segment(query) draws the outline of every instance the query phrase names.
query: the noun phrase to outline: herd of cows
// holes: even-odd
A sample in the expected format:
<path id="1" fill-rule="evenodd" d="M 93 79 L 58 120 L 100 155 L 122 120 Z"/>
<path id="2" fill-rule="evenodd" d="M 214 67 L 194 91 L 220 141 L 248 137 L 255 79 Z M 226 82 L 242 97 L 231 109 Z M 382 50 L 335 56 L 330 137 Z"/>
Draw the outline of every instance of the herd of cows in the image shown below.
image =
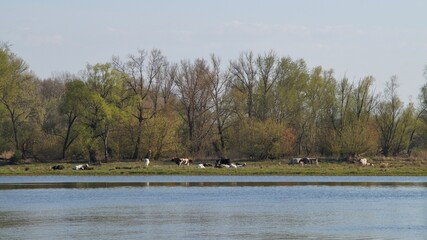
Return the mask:
<path id="1" fill-rule="evenodd" d="M 226 158 L 220 158 L 222 159 L 215 160 L 213 164 L 209 163 L 201 163 L 196 165 L 197 168 L 210 168 L 208 167 L 217 168 L 237 168 L 244 167 L 248 164 L 244 163 L 232 163 L 230 159 Z M 288 163 L 291 165 L 297 164 L 303 166 L 306 164 L 311 164 L 316 165 L 320 164 L 317 158 L 311 158 L 307 157 L 305 158 L 291 158 Z M 193 163 L 192 159 L 188 158 L 180 158 L 174 157 L 170 161 L 175 163 L 178 167 L 185 166 L 189 166 Z M 89 166 L 89 164 L 81 164 L 74 167 L 73 166 L 73 170 L 91 170 L 94 168 Z M 359 163 L 363 166 L 373 166 L 373 164 L 369 163 L 366 158 L 357 159 L 357 163 Z M 64 169 L 64 165 L 56 165 L 52 166 L 52 170 L 60 170 Z M 143 167 L 146 168 L 149 166 L 150 162 L 149 158 L 145 158 L 143 162 L 144 162 Z"/>
<path id="2" fill-rule="evenodd" d="M 231 163 L 230 159 L 221 158 L 221 159 L 215 161 L 215 164 L 207 163 L 202 163 L 197 165 L 198 168 L 205 168 L 209 167 L 222 168 L 237 168 L 246 166 L 246 163 L 240 164 L 242 163 Z M 171 162 L 175 162 L 178 166 L 190 166 L 188 165 L 192 164 L 192 160 L 188 158 L 175 158 L 171 159 Z"/>

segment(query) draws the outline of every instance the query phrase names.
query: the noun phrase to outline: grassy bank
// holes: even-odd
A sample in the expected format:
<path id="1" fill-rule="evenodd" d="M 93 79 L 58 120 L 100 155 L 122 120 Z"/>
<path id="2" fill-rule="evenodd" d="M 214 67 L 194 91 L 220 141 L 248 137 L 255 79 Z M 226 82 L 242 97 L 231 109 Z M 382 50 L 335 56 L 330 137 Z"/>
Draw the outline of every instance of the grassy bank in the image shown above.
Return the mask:
<path id="1" fill-rule="evenodd" d="M 72 169 L 76 164 L 72 163 L 30 163 L 8 164 L 4 162 L 0 164 L 0 175 L 6 176 L 11 175 L 79 175 L 85 176 L 116 175 L 294 175 L 337 176 L 427 176 L 427 160 L 413 159 L 371 159 L 370 161 L 375 166 L 362 166 L 357 164 L 335 161 L 320 161 L 318 166 L 308 164 L 304 166 L 294 165 L 289 165 L 287 160 L 277 160 L 255 161 L 247 162 L 247 166 L 235 169 L 219 168 L 211 168 L 201 169 L 197 168 L 197 161 L 191 166 L 183 166 L 179 167 L 173 163 L 168 161 L 151 161 L 149 168 L 143 168 L 143 162 L 110 162 L 91 166 L 91 170 L 81 170 L 77 171 Z M 64 170 L 52 170 L 52 166 L 60 164 L 64 165 Z"/>

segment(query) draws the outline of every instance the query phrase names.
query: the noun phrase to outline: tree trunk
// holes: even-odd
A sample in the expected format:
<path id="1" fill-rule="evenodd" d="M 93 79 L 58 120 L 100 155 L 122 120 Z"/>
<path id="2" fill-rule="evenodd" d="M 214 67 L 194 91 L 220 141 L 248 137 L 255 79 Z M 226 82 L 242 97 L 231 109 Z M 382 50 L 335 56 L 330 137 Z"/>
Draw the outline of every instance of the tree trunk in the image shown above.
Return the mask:
<path id="1" fill-rule="evenodd" d="M 88 149 L 89 153 L 89 159 L 90 163 L 97 163 L 96 155 L 96 151 L 94 149 L 90 148 Z"/>
<path id="2" fill-rule="evenodd" d="M 65 159 L 66 153 L 67 150 L 70 145 L 72 140 L 70 140 L 71 132 L 72 127 L 77 117 L 78 116 L 74 115 L 70 112 L 68 116 L 68 123 L 66 131 L 66 137 L 65 135 L 62 151 L 62 159 Z"/>
<path id="3" fill-rule="evenodd" d="M 136 142 L 134 147 L 134 151 L 132 157 L 132 159 L 137 160 L 140 158 L 140 153 L 139 155 L 141 142 L 142 140 L 142 136 L 143 120 L 144 120 L 143 116 L 142 111 L 139 111 L 138 118 L 138 122 L 137 137 Z"/>
<path id="4" fill-rule="evenodd" d="M 15 154 L 20 153 L 20 156 L 15 156 L 18 158 L 23 159 L 25 158 L 24 152 L 19 142 L 18 133 L 17 121 L 15 117 L 15 111 L 12 109 L 7 105 L 6 106 L 6 107 L 9 112 L 11 119 L 13 131 L 15 148 Z M 19 159 L 15 159 L 17 160 Z"/>
<path id="5" fill-rule="evenodd" d="M 107 162 L 108 162 L 109 158 L 109 154 L 108 141 L 109 130 L 107 129 L 103 137 L 104 153 L 104 161 Z"/>

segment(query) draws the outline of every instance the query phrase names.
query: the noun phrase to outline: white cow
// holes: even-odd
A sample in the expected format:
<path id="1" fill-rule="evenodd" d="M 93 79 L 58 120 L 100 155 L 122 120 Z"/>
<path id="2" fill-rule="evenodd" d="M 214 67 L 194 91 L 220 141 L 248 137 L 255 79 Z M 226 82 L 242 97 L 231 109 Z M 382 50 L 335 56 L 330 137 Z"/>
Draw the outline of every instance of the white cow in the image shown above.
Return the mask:
<path id="1" fill-rule="evenodd" d="M 197 167 L 200 168 L 204 168 L 206 167 L 202 164 L 198 164 Z"/>
<path id="2" fill-rule="evenodd" d="M 88 168 L 90 166 L 87 164 L 80 164 L 82 165 L 77 165 L 72 169 L 75 170 L 84 170 Z"/>
<path id="3" fill-rule="evenodd" d="M 144 161 L 144 168 L 147 168 L 150 162 L 151 161 L 147 158 L 145 158 Z"/>
<path id="4" fill-rule="evenodd" d="M 366 158 L 363 158 L 359 159 L 359 160 L 362 165 L 363 166 L 367 166 L 368 164 L 368 162 Z"/>

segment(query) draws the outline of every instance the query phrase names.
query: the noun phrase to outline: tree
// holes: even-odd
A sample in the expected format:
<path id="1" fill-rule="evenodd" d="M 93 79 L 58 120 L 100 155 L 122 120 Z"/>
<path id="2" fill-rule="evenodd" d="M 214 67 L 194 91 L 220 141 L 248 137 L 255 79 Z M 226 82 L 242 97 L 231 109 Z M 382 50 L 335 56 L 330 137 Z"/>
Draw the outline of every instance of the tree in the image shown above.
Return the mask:
<path id="1" fill-rule="evenodd" d="M 91 162 L 96 162 L 96 139 L 100 139 L 102 143 L 103 149 L 104 161 L 108 161 L 110 157 L 111 151 L 109 147 L 109 136 L 112 129 L 120 116 L 119 111 L 117 107 L 120 101 L 120 94 L 122 85 L 117 71 L 113 69 L 111 64 L 107 63 L 103 64 L 88 65 L 84 75 L 85 79 L 85 83 L 90 93 L 85 95 L 86 98 L 82 98 L 82 102 L 85 109 L 82 113 L 83 122 L 86 125 L 92 136 L 92 141 L 88 142 L 88 149 Z"/>
<path id="2" fill-rule="evenodd" d="M 279 158 L 292 154 L 292 147 L 295 141 L 295 136 L 292 130 L 283 125 L 272 120 L 271 119 L 264 121 L 246 118 L 239 122 L 239 125 L 232 128 L 233 134 L 231 137 L 233 140 L 231 144 L 236 149 L 240 155 L 257 159 Z"/>
<path id="3" fill-rule="evenodd" d="M 253 55 L 252 51 L 242 53 L 238 59 L 230 62 L 229 70 L 231 74 L 233 81 L 233 86 L 237 89 L 242 93 L 245 94 L 246 100 L 246 112 L 248 117 L 252 118 L 254 114 L 254 92 L 258 81 L 257 76 L 258 72 L 256 60 Z"/>
<path id="4" fill-rule="evenodd" d="M 259 84 L 258 88 L 259 90 L 260 98 L 258 106 L 258 119 L 265 120 L 269 117 L 268 114 L 270 110 L 270 113 L 272 109 L 271 104 L 271 100 L 269 100 L 269 95 L 274 85 L 280 76 L 280 63 L 277 59 L 276 54 L 272 51 L 271 51 L 263 56 L 259 55 L 256 60 L 258 72 Z"/>
<path id="5" fill-rule="evenodd" d="M 137 120 L 136 137 L 134 144 L 134 149 L 132 155 L 133 159 L 140 159 L 140 149 L 142 140 L 143 126 L 144 121 L 153 117 L 157 111 L 158 95 L 159 91 L 162 91 L 164 102 L 168 97 L 168 90 L 160 87 L 166 85 L 168 88 L 169 85 L 163 81 L 170 72 L 166 72 L 167 63 L 166 58 L 162 55 L 161 50 L 153 49 L 148 57 L 146 51 L 142 50 L 139 50 L 137 55 L 129 55 L 127 62 L 122 62 L 118 57 L 114 57 L 112 62 L 115 69 L 120 72 L 124 83 L 125 90 L 128 90 L 124 100 L 129 107 L 130 114 Z M 151 93 L 152 103 L 148 101 Z M 155 87 L 153 92 L 153 86 Z"/>
<path id="6" fill-rule="evenodd" d="M 272 118 L 278 123 L 286 125 L 294 130 L 294 134 L 296 134 L 295 145 L 296 153 L 301 154 L 305 140 L 305 127 L 306 123 L 304 114 L 307 109 L 305 109 L 304 102 L 306 101 L 304 92 L 305 92 L 310 78 L 309 71 L 305 62 L 300 59 L 295 61 L 290 58 L 281 58 L 278 71 L 278 78 L 272 89 L 273 101 L 271 106 Z"/>
<path id="7" fill-rule="evenodd" d="M 8 123 L 11 123 L 12 141 L 14 144 L 14 149 L 16 158 L 26 158 L 29 153 L 29 144 L 24 141 L 24 134 L 29 133 L 32 128 L 30 127 L 25 130 L 31 122 L 30 119 L 36 116 L 35 105 L 37 102 L 35 94 L 35 85 L 33 82 L 33 76 L 28 71 L 28 67 L 24 61 L 11 52 L 7 46 L 2 46 L 0 49 L 0 103 L 5 109 L 9 117 Z"/>
<path id="8" fill-rule="evenodd" d="M 370 91 L 374 81 L 374 78 L 369 76 L 359 81 L 356 85 L 348 81 L 348 79 L 344 78 L 338 83 L 335 103 L 331 109 L 330 114 L 331 125 L 335 135 L 335 139 L 332 148 L 333 148 L 332 152 L 336 152 L 343 156 L 348 156 L 353 157 L 359 154 L 374 152 L 376 149 L 377 135 L 372 120 L 373 111 L 376 105 L 376 96 Z"/>
<path id="9" fill-rule="evenodd" d="M 186 139 L 189 141 L 188 146 L 188 151 L 193 154 L 198 152 L 201 150 L 207 136 L 211 133 L 212 123 L 210 112 L 212 107 L 210 95 L 210 89 L 209 74 L 210 72 L 205 60 L 201 59 L 197 59 L 193 64 L 188 61 L 181 61 L 181 65 L 179 77 L 177 78 L 175 83 L 177 87 L 180 101 L 180 108 L 179 112 L 186 124 Z"/>
<path id="10" fill-rule="evenodd" d="M 65 82 L 72 74 L 63 74 L 59 75 L 56 75 L 51 78 L 43 80 L 35 80 L 36 87 L 40 100 L 40 104 L 38 104 L 37 112 L 40 122 L 37 122 L 41 129 L 36 132 L 33 138 L 38 139 L 33 153 L 35 158 L 46 160 L 56 160 L 62 158 L 62 138 L 65 127 L 64 124 L 64 117 L 59 110 L 60 103 L 65 93 Z"/>
<path id="11" fill-rule="evenodd" d="M 65 93 L 60 102 L 59 107 L 59 111 L 65 119 L 64 118 L 65 125 L 62 130 L 58 135 L 63 139 L 62 150 L 61 158 L 65 160 L 67 151 L 71 145 L 80 135 L 81 131 L 76 130 L 76 126 L 78 118 L 80 118 L 85 110 L 84 100 L 83 102 L 82 99 L 86 99 L 90 94 L 89 90 L 83 81 L 76 79 L 65 83 Z"/>
<path id="12" fill-rule="evenodd" d="M 331 75 L 322 75 L 324 72 L 321 67 L 315 67 L 312 71 L 307 80 L 301 93 L 301 108 L 303 109 L 299 116 L 299 118 L 292 121 L 294 126 L 296 126 L 297 138 L 297 146 L 298 154 L 303 154 L 308 155 L 319 152 L 320 143 L 325 139 L 320 139 L 320 133 L 324 126 L 322 126 L 322 111 L 325 105 L 330 101 L 331 95 L 331 84 L 335 83 Z"/>
<path id="13" fill-rule="evenodd" d="M 220 68 L 220 59 L 212 54 L 211 57 L 211 70 L 208 75 L 209 81 L 209 90 L 213 105 L 213 112 L 217 133 L 219 140 L 219 144 L 216 139 L 213 139 L 213 145 L 215 150 L 220 157 L 224 157 L 226 146 L 226 130 L 230 125 L 229 121 L 232 114 L 230 107 L 231 103 L 231 98 L 227 95 L 229 94 L 230 78 L 229 74 L 222 72 Z"/>
<path id="14" fill-rule="evenodd" d="M 382 154 L 387 157 L 390 153 L 396 152 L 399 147 L 398 144 L 401 132 L 398 130 L 402 127 L 403 104 L 400 100 L 397 93 L 398 84 L 396 76 L 392 76 L 389 82 L 387 82 L 386 88 L 384 92 L 384 96 L 382 101 L 378 104 L 376 116 L 376 121 L 379 129 L 380 137 L 380 143 Z"/>
<path id="15" fill-rule="evenodd" d="M 419 97 L 419 105 L 416 110 L 413 104 L 408 105 L 409 110 L 414 112 L 415 116 L 412 120 L 412 122 L 409 137 L 409 143 L 407 147 L 407 152 L 408 156 L 411 156 L 412 150 L 417 147 L 426 148 L 427 146 L 427 88 L 427 83 L 421 87 Z M 424 76 L 427 81 L 427 65 L 424 70 Z"/>

